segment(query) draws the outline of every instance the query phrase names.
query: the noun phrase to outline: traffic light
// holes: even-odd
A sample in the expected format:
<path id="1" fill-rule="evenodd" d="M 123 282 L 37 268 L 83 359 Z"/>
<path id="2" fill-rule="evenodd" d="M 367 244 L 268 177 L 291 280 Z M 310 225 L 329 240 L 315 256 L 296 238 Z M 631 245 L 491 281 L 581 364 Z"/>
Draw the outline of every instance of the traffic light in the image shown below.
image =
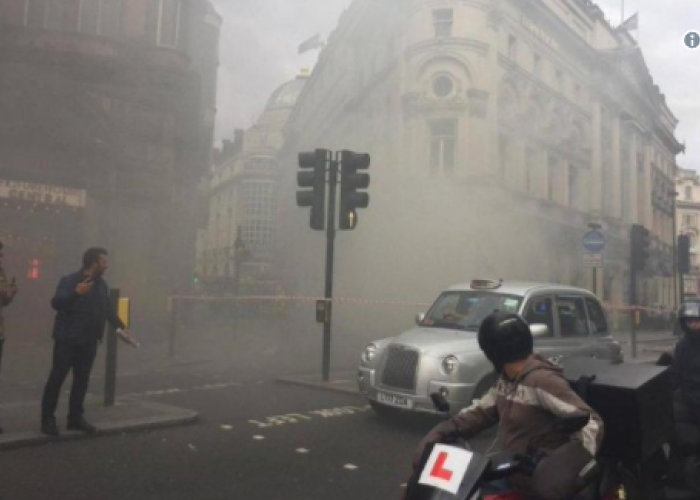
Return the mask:
<path id="1" fill-rule="evenodd" d="M 630 248 L 631 264 L 633 272 L 636 271 L 643 270 L 649 257 L 651 248 L 651 235 L 648 229 L 643 226 L 634 223 L 631 228 L 630 243 Z"/>
<path id="2" fill-rule="evenodd" d="M 313 230 L 324 230 L 325 226 L 325 201 L 326 179 L 326 166 L 329 156 L 329 151 L 324 149 L 318 149 L 313 152 L 302 152 L 298 154 L 299 166 L 302 169 L 314 169 L 311 171 L 300 171 L 297 175 L 297 183 L 299 187 L 306 188 L 313 188 L 310 190 L 299 190 L 296 194 L 297 205 L 301 207 L 311 207 L 310 216 L 310 225 Z"/>
<path id="3" fill-rule="evenodd" d="M 365 153 L 357 153 L 343 149 L 340 154 L 340 169 L 341 173 L 340 190 L 340 200 L 339 229 L 344 230 L 350 230 L 355 228 L 358 219 L 356 209 L 359 208 L 367 208 L 369 203 L 369 193 L 357 190 L 368 188 L 370 183 L 370 177 L 368 173 L 358 173 L 357 170 L 365 170 L 369 168 L 370 162 L 370 155 Z"/>
<path id="4" fill-rule="evenodd" d="M 678 272 L 681 274 L 688 274 L 690 271 L 690 236 L 683 234 L 678 236 L 677 243 Z"/>

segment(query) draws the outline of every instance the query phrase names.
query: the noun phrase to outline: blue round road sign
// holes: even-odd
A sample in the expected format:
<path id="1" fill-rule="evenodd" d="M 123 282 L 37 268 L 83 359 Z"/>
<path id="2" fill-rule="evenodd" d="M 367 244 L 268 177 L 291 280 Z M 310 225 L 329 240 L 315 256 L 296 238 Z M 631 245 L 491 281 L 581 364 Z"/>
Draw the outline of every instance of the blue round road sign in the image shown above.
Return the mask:
<path id="1" fill-rule="evenodd" d="M 598 253 L 602 251 L 605 246 L 605 240 L 604 236 L 600 231 L 596 230 L 591 230 L 584 234 L 582 241 L 583 246 L 586 251 L 593 253 Z"/>

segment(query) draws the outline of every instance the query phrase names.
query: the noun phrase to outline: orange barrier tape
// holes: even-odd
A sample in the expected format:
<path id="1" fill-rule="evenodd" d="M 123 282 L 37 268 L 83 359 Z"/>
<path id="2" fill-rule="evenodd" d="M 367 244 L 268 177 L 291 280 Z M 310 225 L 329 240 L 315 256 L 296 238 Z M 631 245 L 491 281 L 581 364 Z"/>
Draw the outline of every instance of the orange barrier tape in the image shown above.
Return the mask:
<path id="1" fill-rule="evenodd" d="M 273 295 L 255 295 L 245 296 L 223 295 L 180 295 L 169 297 L 169 300 L 214 301 L 252 301 L 256 300 L 265 301 L 292 302 L 314 302 L 320 300 L 328 300 L 323 297 L 303 296 Z M 432 304 L 426 303 L 406 301 L 395 301 L 371 299 L 336 297 L 330 300 L 331 302 L 357 304 L 384 305 L 395 305 L 410 306 L 427 307 Z"/>

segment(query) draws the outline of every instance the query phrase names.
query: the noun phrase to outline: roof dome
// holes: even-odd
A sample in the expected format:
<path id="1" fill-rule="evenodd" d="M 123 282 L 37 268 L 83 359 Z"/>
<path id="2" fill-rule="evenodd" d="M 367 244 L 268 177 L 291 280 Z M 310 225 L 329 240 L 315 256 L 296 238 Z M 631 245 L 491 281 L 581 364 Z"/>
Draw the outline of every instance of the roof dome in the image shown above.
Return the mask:
<path id="1" fill-rule="evenodd" d="M 306 83 L 308 76 L 304 74 L 301 74 L 294 79 L 285 83 L 275 90 L 269 99 L 265 109 L 269 110 L 281 108 L 289 108 L 294 106 Z"/>

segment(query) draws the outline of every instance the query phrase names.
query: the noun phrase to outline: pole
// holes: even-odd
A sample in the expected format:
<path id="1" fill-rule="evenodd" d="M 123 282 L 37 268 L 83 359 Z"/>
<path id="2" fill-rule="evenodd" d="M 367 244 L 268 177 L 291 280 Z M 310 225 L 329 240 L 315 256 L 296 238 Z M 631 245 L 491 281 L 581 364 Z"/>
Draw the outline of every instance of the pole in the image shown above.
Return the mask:
<path id="1" fill-rule="evenodd" d="M 170 311 L 169 344 L 169 356 L 174 358 L 175 353 L 177 322 L 177 301 L 176 297 L 171 297 L 170 301 Z"/>
<path id="2" fill-rule="evenodd" d="M 596 296 L 598 294 L 597 289 L 597 267 L 593 265 L 592 270 L 592 286 L 593 292 Z"/>
<path id="3" fill-rule="evenodd" d="M 636 298 L 636 269 L 631 265 L 630 282 L 630 332 L 631 354 L 633 359 L 636 359 L 637 355 L 637 341 L 636 318 L 637 313 Z"/>
<path id="4" fill-rule="evenodd" d="M 323 381 L 329 381 L 331 342 L 332 297 L 333 289 L 333 273 L 334 251 L 335 227 L 335 217 L 336 189 L 338 177 L 338 153 L 336 153 L 336 158 L 329 159 L 329 197 L 327 215 L 327 241 L 326 264 L 325 289 L 326 311 L 324 325 L 322 363 L 322 375 Z"/>
<path id="5" fill-rule="evenodd" d="M 117 353 L 117 336 L 116 331 L 113 325 L 109 324 L 107 331 L 106 353 L 105 374 L 104 406 L 114 406 L 115 401 L 116 383 Z M 113 311 L 118 311 L 120 291 L 119 289 L 111 289 L 109 294 L 110 302 Z"/>

